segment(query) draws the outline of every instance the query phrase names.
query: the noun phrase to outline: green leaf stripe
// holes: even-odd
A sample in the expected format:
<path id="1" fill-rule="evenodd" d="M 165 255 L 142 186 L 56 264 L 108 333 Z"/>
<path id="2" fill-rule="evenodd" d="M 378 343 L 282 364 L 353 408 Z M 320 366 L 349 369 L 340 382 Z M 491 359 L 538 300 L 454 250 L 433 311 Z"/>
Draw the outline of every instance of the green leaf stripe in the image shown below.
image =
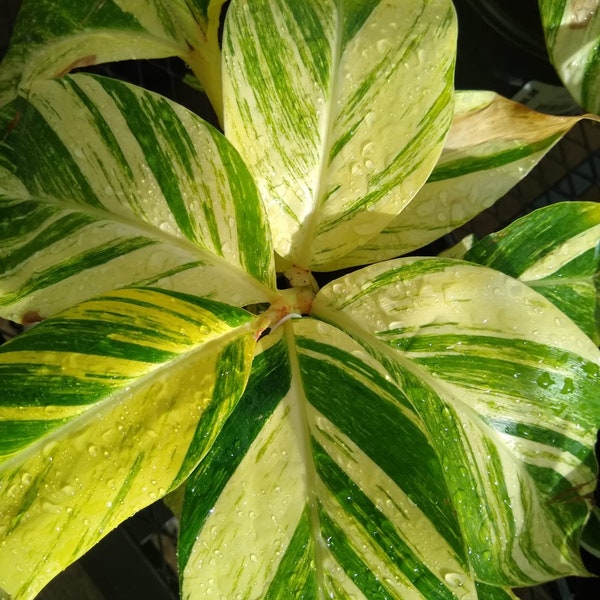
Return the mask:
<path id="1" fill-rule="evenodd" d="M 458 91 L 455 95 L 454 118 L 442 152 L 427 181 L 411 201 L 380 233 L 358 248 L 335 262 L 337 268 L 373 263 L 406 254 L 424 246 L 465 223 L 490 206 L 526 175 L 544 155 L 581 117 L 560 117 L 541 114 L 490 92 Z"/>
<path id="2" fill-rule="evenodd" d="M 249 589 L 259 597 L 270 598 L 335 596 L 341 598 L 372 598 L 375 592 L 389 598 L 422 597 L 455 598 L 474 586 L 465 568 L 461 539 L 456 537 L 457 526 L 450 504 L 438 501 L 448 497 L 440 465 L 408 402 L 380 365 L 365 355 L 357 344 L 332 327 L 306 319 L 294 324 L 297 346 L 289 346 L 293 338 L 274 340 L 256 358 L 247 390 L 207 456 L 187 484 L 182 523 L 180 562 L 184 598 L 232 597 Z M 422 465 L 426 463 L 436 476 L 424 482 Z M 411 534 L 415 526 L 424 532 L 418 541 Z M 260 408 L 258 421 L 247 419 Z M 340 382 L 333 389 L 328 382 Z"/>
<path id="3" fill-rule="evenodd" d="M 513 223 L 502 231 L 488 236 L 473 246 L 465 255 L 465 259 L 496 269 L 521 280 L 547 298 L 563 311 L 595 342 L 599 344 L 597 275 L 599 266 L 598 243 L 600 236 L 600 209 L 596 203 L 568 202 L 545 207 Z"/>
<path id="4" fill-rule="evenodd" d="M 27 441 L 77 416 L 106 396 L 133 383 L 140 377 L 175 359 L 192 345 L 202 343 L 248 321 L 251 317 L 238 310 L 208 301 L 182 296 L 182 301 L 171 307 L 178 296 L 172 293 L 141 289 L 118 292 L 89 301 L 37 326 L 28 333 L 0 347 L 0 378 L 3 388 L 0 416 L 4 419 L 12 417 L 11 431 L 16 441 L 12 445 L 3 437 L 4 457 L 19 451 Z M 141 322 L 132 317 L 141 310 L 150 311 Z M 89 333 L 93 329 L 94 335 L 91 341 Z"/>
<path id="5" fill-rule="evenodd" d="M 52 0 L 25 0 L 21 7 L 9 49 L 0 69 L 0 105 L 10 101 L 17 93 L 20 88 L 26 90 L 36 79 L 48 79 L 56 77 L 78 67 L 127 59 L 159 58 L 173 56 L 186 57 L 189 52 L 189 44 L 194 42 L 196 35 L 196 26 L 186 2 L 179 0 L 147 0 L 140 2 L 129 0 L 105 0 L 93 3 L 86 3 L 70 0 L 58 4 Z"/>
<path id="6" fill-rule="evenodd" d="M 232 3 L 228 15 L 223 48 L 224 57 L 225 125 L 227 136 L 239 148 L 263 195 L 273 231 L 275 250 L 283 257 L 305 268 L 321 269 L 376 234 L 408 202 L 425 181 L 438 156 L 451 119 L 456 22 L 452 4 L 444 0 L 425 2 L 418 0 L 397 4 L 381 2 L 293 2 L 281 0 L 277 2 Z M 386 131 L 385 142 L 375 139 L 380 131 Z"/>
<path id="7" fill-rule="evenodd" d="M 562 131 L 549 137 L 519 148 L 503 149 L 492 155 L 472 157 L 442 163 L 435 167 L 427 181 L 429 183 L 460 177 L 472 172 L 496 169 L 502 166 L 512 163 L 536 153 L 549 149 L 556 141 L 562 137 Z"/>
<path id="8" fill-rule="evenodd" d="M 524 585 L 582 571 L 577 538 L 590 510 L 588 496 L 595 487 L 596 463 L 593 449 L 600 417 L 595 399 L 600 381 L 600 370 L 596 348 L 560 311 L 530 288 L 497 272 L 457 261 L 437 259 L 402 259 L 363 269 L 321 289 L 313 305 L 314 314 L 348 331 L 368 353 L 379 361 L 404 392 L 420 420 L 420 427 L 442 465 L 442 476 L 460 526 L 470 566 L 478 579 L 497 586 Z"/>
<path id="9" fill-rule="evenodd" d="M 205 299 L 153 289 L 130 288 L 85 302 L 44 322 L 0 348 L 0 381 L 5 389 L 0 406 L 0 430 L 10 429 L 10 436 L 1 438 L 2 462 L 0 469 L 0 574 L 0 587 L 16 597 L 33 597 L 47 581 L 82 554 L 119 523 L 181 483 L 206 453 L 244 390 L 254 345 L 252 316 L 241 310 Z M 42 544 L 28 531 L 60 531 L 49 544 Z M 163 438 L 176 433 L 178 443 L 165 454 Z"/>
<path id="10" fill-rule="evenodd" d="M 115 81 L 82 75 L 35 85 L 27 100 L 21 98 L 3 110 L 5 123 L 14 115 L 18 124 L 9 130 L 1 150 L 21 184 L 26 187 L 26 197 L 0 198 L 0 228 L 10 234 L 1 259 L 4 274 L 0 282 L 5 315 L 19 321 L 28 310 L 47 316 L 76 302 L 112 288 L 127 285 L 153 285 L 176 289 L 185 285 L 188 291 L 241 306 L 270 298 L 273 270 L 268 228 L 254 184 L 237 153 L 217 131 L 187 111 L 158 96 Z M 77 131 L 68 126 L 68 114 L 79 114 Z M 34 258 L 37 262 L 34 272 L 28 266 Z"/>
<path id="11" fill-rule="evenodd" d="M 538 0 L 549 56 L 564 84 L 576 101 L 587 110 L 596 114 L 600 114 L 599 92 L 600 88 L 600 12 L 594 3 L 571 0 Z"/>

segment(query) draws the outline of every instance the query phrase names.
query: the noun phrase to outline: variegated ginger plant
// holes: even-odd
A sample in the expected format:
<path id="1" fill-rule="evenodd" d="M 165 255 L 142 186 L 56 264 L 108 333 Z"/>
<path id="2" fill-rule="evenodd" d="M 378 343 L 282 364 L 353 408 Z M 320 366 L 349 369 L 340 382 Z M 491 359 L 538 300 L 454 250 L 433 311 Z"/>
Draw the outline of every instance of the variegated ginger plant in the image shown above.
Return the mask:
<path id="1" fill-rule="evenodd" d="M 397 258 L 436 239 L 486 208 L 528 172 L 548 149 L 578 120 L 536 114 L 489 92 L 453 92 L 453 74 L 457 24 L 451 0 L 233 0 L 228 8 L 221 46 L 218 35 L 223 0 L 25 0 L 11 48 L 0 70 L 0 315 L 19 321 L 43 321 L 0 349 L 0 596 L 27 599 L 123 520 L 171 491 L 183 492 L 179 562 L 183 598 L 399 598 L 504 600 L 515 597 L 510 589 L 584 571 L 578 547 L 597 476 L 593 446 L 600 423 L 600 357 L 595 313 L 600 207 L 582 202 L 550 207 L 487 239 L 439 258 Z M 128 84 L 88 74 L 65 75 L 75 67 L 109 60 L 177 55 L 187 61 L 211 98 L 225 134 L 172 101 Z M 319 288 L 312 274 L 367 264 Z M 285 273 L 290 285 L 276 288 L 276 272 Z"/>

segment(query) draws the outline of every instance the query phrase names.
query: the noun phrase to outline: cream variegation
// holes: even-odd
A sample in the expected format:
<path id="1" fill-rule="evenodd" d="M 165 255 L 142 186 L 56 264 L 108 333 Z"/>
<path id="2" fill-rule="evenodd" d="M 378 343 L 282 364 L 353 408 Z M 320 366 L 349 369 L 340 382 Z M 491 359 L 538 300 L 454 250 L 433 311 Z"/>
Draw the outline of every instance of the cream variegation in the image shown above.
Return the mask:
<path id="1" fill-rule="evenodd" d="M 33 597 L 48 580 L 81 555 L 120 522 L 181 483 L 201 460 L 244 389 L 253 354 L 254 332 L 252 316 L 239 309 L 193 297 L 147 289 L 127 289 L 91 300 L 37 326 L 27 334 L 0 348 L 0 381 L 3 389 L 0 482 L 0 588 L 16 599 Z M 40 531 L 52 532 L 52 542 L 40 543 Z M 178 439 L 165 453 L 164 441 Z"/>
<path id="2" fill-rule="evenodd" d="M 210 453 L 188 483 L 182 519 L 185 534 L 180 547 L 180 565 L 184 581 L 183 596 L 189 598 L 235 597 L 248 592 L 254 597 L 334 597 L 371 598 L 379 596 L 394 598 L 430 597 L 451 598 L 455 587 L 475 598 L 475 589 L 462 548 L 452 531 L 454 520 L 450 506 L 434 508 L 430 495 L 431 487 L 447 496 L 440 466 L 416 413 L 380 363 L 366 354 L 359 344 L 338 329 L 311 319 L 285 324 L 286 333 L 266 338 L 256 358 L 247 390 Z M 263 398 L 260 419 L 247 426 L 256 396 Z M 438 481 L 424 480 L 416 464 L 425 459 Z M 322 386 L 329 376 L 339 383 L 333 391 Z M 241 428 L 247 432 L 240 440 Z"/>
<path id="3" fill-rule="evenodd" d="M 284 258 L 304 268 L 322 270 L 375 235 L 405 207 L 425 181 L 438 158 L 452 115 L 452 86 L 457 22 L 450 0 L 390 2 L 357 2 L 329 0 L 319 3 L 259 2 L 233 2 L 228 13 L 223 50 L 224 58 L 225 133 L 243 155 L 264 198 L 273 233 L 275 250 Z"/>
<path id="4" fill-rule="evenodd" d="M 598 59 L 600 48 L 600 5 L 597 0 L 538 0 L 549 56 L 564 84 L 576 101 L 587 110 L 600 115 L 600 65 Z"/>
<path id="5" fill-rule="evenodd" d="M 525 218 L 519 219 L 503 230 L 485 238 L 468 250 L 463 257 L 468 260 L 491 267 L 521 280 L 554 303 L 580 327 L 596 344 L 600 343 L 600 334 L 598 324 L 598 281 L 600 230 L 600 208 L 597 203 L 574 202 L 567 204 L 556 204 L 536 211 Z"/>
<path id="6" fill-rule="evenodd" d="M 491 206 L 525 176 L 544 156 L 582 117 L 561 117 L 541 114 L 491 92 L 458 91 L 455 96 L 454 120 L 440 157 L 426 184 L 421 188 L 414 198 L 382 232 L 357 249 L 331 264 L 332 269 L 371 263 L 400 256 L 423 247 L 455 229 Z"/>
<path id="7" fill-rule="evenodd" d="M 58 7 L 53 0 L 24 0 L 9 50 L 0 70 L 0 106 L 15 97 L 19 90 L 27 90 L 35 80 L 59 77 L 77 68 L 122 60 L 175 57 L 185 60 L 197 76 L 213 105 L 218 116 L 222 114 L 220 54 L 218 35 L 222 7 L 225 0 L 114 0 L 91 1 L 65 0 Z"/>
<path id="8" fill-rule="evenodd" d="M 452 600 L 516 600 L 510 588 L 585 573 L 578 549 L 598 471 L 593 448 L 600 423 L 600 353 L 596 347 L 595 290 L 600 216 L 594 204 L 570 203 L 537 212 L 500 235 L 454 247 L 444 258 L 406 258 L 373 265 L 337 278 L 310 273 L 379 259 L 421 246 L 481 209 L 525 173 L 576 120 L 538 115 L 487 92 L 453 92 L 456 20 L 451 0 L 85 0 L 26 0 L 9 57 L 0 68 L 1 95 L 12 100 L 0 108 L 0 315 L 39 325 L 0 348 L 0 597 L 29 600 L 54 576 L 128 516 L 173 491 L 182 499 L 178 557 L 182 596 L 188 600 L 222 598 Z M 92 75 L 61 76 L 97 51 L 115 57 L 178 55 L 189 61 L 219 112 L 221 32 L 223 36 L 224 135 L 175 103 L 130 85 Z M 583 540 L 593 548 L 593 519 Z"/>
<path id="9" fill-rule="evenodd" d="M 314 301 L 313 314 L 343 329 L 363 346 L 364 350 L 384 364 L 391 377 L 401 386 L 422 422 L 442 468 L 471 568 L 478 580 L 495 585 L 528 585 L 572 572 L 585 572 L 578 553 L 578 531 L 583 525 L 590 509 L 589 496 L 595 487 L 596 465 L 593 449 L 600 413 L 592 391 L 598 384 L 600 365 L 596 346 L 550 302 L 520 282 L 492 270 L 450 259 L 400 259 L 362 269 L 323 288 Z M 566 514 L 578 525 L 571 529 L 563 527 Z"/>
<path id="10" fill-rule="evenodd" d="M 241 306 L 273 299 L 274 268 L 265 216 L 253 182 L 235 150 L 216 130 L 190 112 L 158 96 L 112 80 L 78 75 L 58 81 L 37 82 L 28 95 L 5 107 L 0 115 L 8 126 L 4 154 L 10 179 L 0 200 L 3 272 L 0 276 L 0 305 L 5 316 L 22 322 L 28 314 L 43 317 L 110 289 L 130 285 L 152 285 L 186 291 Z M 36 130 L 36 145 L 29 146 L 30 130 Z M 78 117 L 77 129 L 71 127 L 72 114 Z M 258 248 L 253 242 L 261 233 L 263 241 Z"/>

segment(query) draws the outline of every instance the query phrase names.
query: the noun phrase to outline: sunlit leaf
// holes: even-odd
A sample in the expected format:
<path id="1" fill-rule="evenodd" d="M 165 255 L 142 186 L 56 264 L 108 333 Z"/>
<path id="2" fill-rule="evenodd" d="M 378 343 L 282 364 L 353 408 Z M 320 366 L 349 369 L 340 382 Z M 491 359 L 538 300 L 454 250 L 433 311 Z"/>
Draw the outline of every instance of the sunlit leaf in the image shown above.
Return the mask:
<path id="1" fill-rule="evenodd" d="M 262 341 L 246 391 L 209 453 L 187 483 L 179 556 L 184 597 L 191 599 L 245 596 L 267 598 L 420 598 L 500 600 L 515 599 L 509 588 L 585 572 L 578 553 L 580 532 L 588 515 L 597 472 L 593 447 L 600 418 L 596 397 L 600 390 L 598 349 L 555 306 L 520 282 L 481 266 L 445 259 L 404 259 L 364 269 L 328 284 L 316 296 L 311 317 L 291 321 Z"/>
<path id="2" fill-rule="evenodd" d="M 471 568 L 478 580 L 502 587 L 528 585 L 566 575 L 586 573 L 579 556 L 579 535 L 590 509 L 589 497 L 595 487 L 596 467 L 594 448 L 600 417 L 598 402 L 600 356 L 595 345 L 549 301 L 522 283 L 493 270 L 450 259 L 401 259 L 363 269 L 324 287 L 315 298 L 314 314 L 348 331 L 372 355 L 378 358 L 404 390 L 415 408 L 442 464 L 444 477 L 460 527 Z M 428 478 L 429 464 L 422 475 Z"/>
<path id="3" fill-rule="evenodd" d="M 188 482 L 179 554 L 184 598 L 234 597 L 239 594 L 265 598 L 403 598 L 419 592 L 418 597 L 452 599 L 454 589 L 475 591 L 469 575 L 440 464 L 406 397 L 378 362 L 366 355 L 359 345 L 338 329 L 306 319 L 287 326 L 287 338 L 271 341 L 256 358 L 248 388 L 211 451 Z"/>
<path id="4" fill-rule="evenodd" d="M 589 111 L 600 114 L 600 21 L 600 9 L 597 0 L 538 0 L 546 41 L 546 45 L 552 62 L 567 89 L 579 104 Z"/>
<path id="5" fill-rule="evenodd" d="M 51 578 L 87 550 L 119 523 L 181 483 L 205 454 L 242 393 L 249 372 L 254 346 L 252 316 L 244 311 L 207 300 L 155 290 L 138 288 L 123 290 L 85 302 L 41 324 L 0 348 L 0 457 L 0 588 L 17 598 L 32 597 Z"/>
<path id="6" fill-rule="evenodd" d="M 491 92 L 457 92 L 454 119 L 441 156 L 428 181 L 411 202 L 379 235 L 332 265 L 337 268 L 370 263 L 396 257 L 418 249 L 439 238 L 473 218 L 494 203 L 524 177 L 581 117 L 560 117 L 541 114 Z"/>
<path id="7" fill-rule="evenodd" d="M 267 206 L 276 251 L 284 258 L 304 268 L 320 270 L 375 235 L 406 206 L 431 172 L 439 155 L 452 115 L 453 77 L 456 37 L 456 17 L 450 0 L 406 0 L 402 2 L 334 0 L 300 2 L 284 0 L 250 2 L 232 0 L 227 16 L 223 46 L 224 68 L 224 119 L 226 135 L 241 153 L 254 176 Z"/>
<path id="8" fill-rule="evenodd" d="M 489 235 L 471 248 L 463 258 L 467 260 L 491 267 L 519 279 L 546 297 L 563 311 L 599 346 L 600 340 L 598 298 L 598 276 L 600 265 L 599 245 L 600 241 L 600 204 L 588 202 L 569 202 L 552 205 L 538 210 L 516 221 L 500 232 Z"/>
<path id="9" fill-rule="evenodd" d="M 28 89 L 35 80 L 62 76 L 74 69 L 107 62 L 134 59 L 180 57 L 192 67 L 212 102 L 218 116 L 222 111 L 219 36 L 221 9 L 226 0 L 68 0 L 58 3 L 54 0 L 24 0 L 20 10 L 8 53 L 0 68 L 0 106 L 12 99 L 19 89 Z"/>
<path id="10" fill-rule="evenodd" d="M 34 314 L 44 317 L 104 291 L 130 285 L 149 285 L 185 291 L 240 306 L 269 299 L 275 276 L 268 228 L 255 185 L 237 153 L 219 132 L 185 109 L 157 95 L 113 80 L 83 75 L 34 84 L 27 98 L 20 98 L 0 110 L 0 131 L 4 131 L 4 143 L 0 148 L 0 181 L 7 183 L 0 197 L 0 236 L 4 244 L 0 253 L 0 309 L 5 317 L 21 321 Z M 71 124 L 76 115 L 77 128 Z"/>

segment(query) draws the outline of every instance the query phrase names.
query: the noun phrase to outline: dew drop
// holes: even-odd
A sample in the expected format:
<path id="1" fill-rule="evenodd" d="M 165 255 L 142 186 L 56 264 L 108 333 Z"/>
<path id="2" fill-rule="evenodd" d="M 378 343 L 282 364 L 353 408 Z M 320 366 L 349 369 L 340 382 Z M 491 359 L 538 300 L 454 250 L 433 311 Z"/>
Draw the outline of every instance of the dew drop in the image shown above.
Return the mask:
<path id="1" fill-rule="evenodd" d="M 376 42 L 376 49 L 380 54 L 384 54 L 389 51 L 390 47 L 391 49 L 391 44 L 389 40 L 384 38 L 385 39 L 381 39 Z"/>
<path id="2" fill-rule="evenodd" d="M 99 452 L 99 448 L 98 447 L 94 445 L 90 445 L 88 448 L 88 453 L 92 456 L 97 456 Z"/>
<path id="3" fill-rule="evenodd" d="M 460 573 L 449 572 L 444 575 L 444 578 L 448 585 L 452 587 L 460 587 L 464 585 L 464 578 Z"/>
<path id="4" fill-rule="evenodd" d="M 21 475 L 21 482 L 25 485 L 27 485 L 31 483 L 33 478 L 31 474 L 27 472 L 26 472 Z"/>
<path id="5" fill-rule="evenodd" d="M 570 378 L 565 378 L 563 384 L 563 386 L 561 390 L 561 394 L 569 394 L 573 393 L 575 388 L 573 380 Z"/>
<path id="6" fill-rule="evenodd" d="M 56 514 L 61 512 L 61 508 L 57 505 L 52 502 L 48 501 L 44 501 L 42 504 L 42 510 L 47 513 L 52 514 Z"/>
<path id="7" fill-rule="evenodd" d="M 48 457 L 49 457 L 52 452 L 54 449 L 58 444 L 55 440 L 44 445 L 42 452 L 43 456 Z"/>
<path id="8" fill-rule="evenodd" d="M 75 494 L 75 489 L 73 486 L 69 485 L 65 485 L 62 489 L 62 493 L 67 496 L 74 496 Z"/>

